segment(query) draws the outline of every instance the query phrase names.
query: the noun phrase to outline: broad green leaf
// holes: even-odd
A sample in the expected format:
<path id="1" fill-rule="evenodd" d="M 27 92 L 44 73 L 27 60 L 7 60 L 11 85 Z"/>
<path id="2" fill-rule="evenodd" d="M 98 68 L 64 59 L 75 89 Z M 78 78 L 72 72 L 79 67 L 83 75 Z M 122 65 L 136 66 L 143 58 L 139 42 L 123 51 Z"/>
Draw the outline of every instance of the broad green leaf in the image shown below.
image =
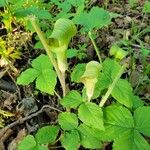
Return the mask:
<path id="1" fill-rule="evenodd" d="M 150 145 L 147 142 L 140 134 L 137 130 L 133 130 L 129 132 L 126 132 L 121 136 L 118 138 L 114 140 L 113 149 L 114 150 L 148 150 L 150 149 Z"/>
<path id="2" fill-rule="evenodd" d="M 139 132 L 140 132 L 146 136 L 150 137 L 150 115 L 149 117 L 150 111 L 150 106 L 145 106 L 137 108 L 134 112 L 135 127 Z"/>
<path id="3" fill-rule="evenodd" d="M 37 57 L 37 58 L 32 61 L 32 67 L 40 71 L 44 68 L 48 69 L 46 68 L 52 68 L 52 65 L 48 56 L 43 54 L 41 54 L 41 55 Z"/>
<path id="4" fill-rule="evenodd" d="M 91 12 L 86 13 L 88 12 L 83 12 L 76 15 L 74 19 L 74 20 L 76 24 L 80 24 L 84 26 L 86 29 L 87 30 L 89 31 L 95 28 L 98 29 L 99 29 L 110 24 L 111 22 L 111 18 L 108 11 L 107 11 L 102 8 L 96 7 L 91 7 L 93 8 L 89 11 Z"/>
<path id="5" fill-rule="evenodd" d="M 67 52 L 67 58 L 72 58 L 77 56 L 78 54 L 78 50 L 74 49 L 68 49 Z"/>
<path id="6" fill-rule="evenodd" d="M 31 135 L 29 135 L 25 137 L 19 144 L 17 150 L 31 150 L 36 146 L 36 142 L 33 136 Z"/>
<path id="7" fill-rule="evenodd" d="M 111 94 L 114 99 L 115 99 L 120 103 L 126 106 L 127 107 L 132 107 L 133 103 L 132 98 L 133 94 L 132 93 L 132 88 L 128 81 L 121 79 L 119 79 L 114 88 Z"/>
<path id="8" fill-rule="evenodd" d="M 134 127 L 134 121 L 132 115 L 128 109 L 124 107 L 120 106 L 118 106 L 112 105 L 114 106 L 109 106 L 105 108 L 104 113 L 104 119 L 105 127 L 105 131 L 101 133 L 102 135 L 103 140 L 105 141 L 109 141 L 115 139 L 119 137 L 124 133 L 128 131 L 130 132 Z"/>
<path id="9" fill-rule="evenodd" d="M 32 149 L 33 150 L 49 150 L 47 146 L 41 145 L 37 144 L 39 145 L 35 145 L 37 146 Z"/>
<path id="10" fill-rule="evenodd" d="M 83 99 L 79 93 L 77 91 L 73 90 L 69 92 L 60 102 L 62 105 L 68 108 L 75 108 L 79 106 L 83 101 Z"/>
<path id="11" fill-rule="evenodd" d="M 78 150 L 78 149 L 80 145 L 80 139 L 79 134 L 77 130 L 73 130 L 69 132 L 65 132 L 61 140 L 61 143 L 63 147 L 67 150 Z"/>
<path id="12" fill-rule="evenodd" d="M 84 74 L 86 66 L 86 64 L 77 64 L 73 70 L 73 72 L 71 74 L 71 81 L 78 83 L 80 82 L 80 79 L 83 74 Z"/>
<path id="13" fill-rule="evenodd" d="M 103 119 L 103 113 L 100 107 L 97 105 L 93 103 L 89 102 L 82 104 L 79 106 L 78 112 L 78 116 L 81 121 L 85 124 L 89 126 L 97 129 L 104 130 Z"/>
<path id="14" fill-rule="evenodd" d="M 136 108 L 144 106 L 144 101 L 142 101 L 138 96 L 134 96 L 133 94 L 132 98 L 133 104 L 133 109 L 138 109 Z"/>
<path id="15" fill-rule="evenodd" d="M 30 15 L 34 15 L 40 19 L 51 19 L 52 17 L 48 10 L 43 10 L 45 9 L 38 8 L 34 6 L 31 6 L 27 8 L 22 8 L 14 10 L 14 14 L 15 16 L 20 18 L 29 16 Z"/>
<path id="16" fill-rule="evenodd" d="M 7 4 L 5 0 L 1 0 L 0 3 L 0 7 L 4 7 L 8 5 Z"/>
<path id="17" fill-rule="evenodd" d="M 146 13 L 150 13 L 150 2 L 148 1 L 146 1 L 143 8 L 143 12 Z"/>
<path id="18" fill-rule="evenodd" d="M 46 144 L 53 143 L 56 139 L 59 131 L 59 127 L 57 126 L 47 126 L 40 128 L 37 132 L 35 136 L 36 141 L 40 144 Z"/>
<path id="19" fill-rule="evenodd" d="M 21 74 L 17 79 L 17 84 L 23 85 L 27 85 L 32 82 L 37 78 L 39 74 L 38 70 L 37 70 L 33 68 L 30 68 L 26 70 L 21 73 Z"/>
<path id="20" fill-rule="evenodd" d="M 81 145 L 86 148 L 91 149 L 96 149 L 101 148 L 102 144 L 100 140 L 101 138 L 101 132 L 98 130 L 94 128 L 91 128 L 85 125 L 86 124 L 81 124 L 78 128 L 80 134 L 81 140 Z"/>
<path id="21" fill-rule="evenodd" d="M 57 80 L 57 78 L 56 80 L 57 76 L 54 70 L 52 70 L 48 68 L 47 69 L 45 68 L 43 69 L 42 69 L 39 76 L 37 77 L 36 82 L 36 88 L 43 92 L 45 92 L 52 95 L 54 94 L 54 91 Z"/>
<path id="22" fill-rule="evenodd" d="M 60 125 L 63 130 L 72 130 L 77 128 L 78 124 L 78 119 L 76 115 L 76 114 L 68 112 L 62 112 L 64 113 L 60 113 L 58 117 L 58 121 Z"/>
<path id="23" fill-rule="evenodd" d="M 117 61 L 107 58 L 109 59 L 106 59 L 103 63 L 102 69 L 102 73 L 104 73 L 104 74 L 110 82 L 111 83 L 114 79 L 118 73 L 118 72 L 121 68 L 121 66 Z"/>
<path id="24" fill-rule="evenodd" d="M 76 7 L 78 7 L 82 5 L 84 5 L 85 1 L 86 0 L 66 0 L 67 2 Z"/>

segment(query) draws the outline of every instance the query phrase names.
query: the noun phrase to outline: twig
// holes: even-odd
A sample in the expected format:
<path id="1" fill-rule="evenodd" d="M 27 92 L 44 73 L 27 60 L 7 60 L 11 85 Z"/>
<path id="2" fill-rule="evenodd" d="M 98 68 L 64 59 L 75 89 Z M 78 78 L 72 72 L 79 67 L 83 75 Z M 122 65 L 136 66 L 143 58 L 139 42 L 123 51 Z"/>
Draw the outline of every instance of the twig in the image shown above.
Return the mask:
<path id="1" fill-rule="evenodd" d="M 48 105 L 44 105 L 40 110 L 30 115 L 23 118 L 19 119 L 16 121 L 12 123 L 0 130 L 0 139 L 1 139 L 4 133 L 9 129 L 10 129 L 19 124 L 21 124 L 30 119 L 37 116 L 43 112 L 43 110 L 44 112 L 46 108 L 48 108 L 59 112 L 63 112 L 62 111 L 58 109 Z"/>

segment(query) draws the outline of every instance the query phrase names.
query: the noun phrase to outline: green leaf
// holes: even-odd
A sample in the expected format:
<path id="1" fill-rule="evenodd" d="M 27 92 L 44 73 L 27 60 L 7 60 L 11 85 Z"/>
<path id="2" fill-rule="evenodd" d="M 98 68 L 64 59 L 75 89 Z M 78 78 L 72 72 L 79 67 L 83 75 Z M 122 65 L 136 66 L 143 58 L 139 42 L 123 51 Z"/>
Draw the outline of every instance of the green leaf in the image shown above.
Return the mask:
<path id="1" fill-rule="evenodd" d="M 32 149 L 33 150 L 49 150 L 46 146 L 42 145 L 38 145 L 40 144 L 36 145 L 37 146 Z"/>
<path id="2" fill-rule="evenodd" d="M 124 133 L 123 135 L 118 138 L 114 140 L 113 149 L 114 150 L 149 150 L 150 148 L 150 146 L 144 138 L 140 135 L 138 131 L 134 130 L 132 130 L 132 131 Z"/>
<path id="3" fill-rule="evenodd" d="M 100 107 L 97 105 L 93 103 L 89 102 L 86 103 L 82 104 L 81 104 L 78 110 L 78 115 L 80 120 L 84 123 L 89 126 L 97 129 L 104 130 L 103 119 L 103 113 Z"/>
<path id="4" fill-rule="evenodd" d="M 84 124 L 81 124 L 78 128 L 80 134 L 81 140 L 81 145 L 85 148 L 92 149 L 96 149 L 101 148 L 102 144 L 100 140 L 101 138 L 101 132 L 98 130 L 94 128 L 89 127 Z"/>
<path id="5" fill-rule="evenodd" d="M 108 11 L 107 11 L 102 8 L 96 7 L 92 7 L 92 8 L 89 13 L 85 12 L 83 12 L 75 16 L 74 20 L 76 24 L 80 24 L 84 26 L 86 29 L 86 30 L 90 31 L 95 28 L 98 29 L 99 29 L 105 26 L 110 24 L 111 22 L 111 18 Z"/>
<path id="6" fill-rule="evenodd" d="M 48 10 L 43 10 L 45 9 L 38 8 L 34 6 L 31 6 L 27 8 L 23 8 L 17 9 L 15 10 L 14 13 L 15 16 L 20 18 L 29 16 L 30 15 L 34 15 L 40 19 L 51 19 L 52 17 Z"/>
<path id="7" fill-rule="evenodd" d="M 43 92 L 45 92 L 52 95 L 54 94 L 54 91 L 57 80 L 56 81 L 57 76 L 54 70 L 52 70 L 48 68 L 46 69 L 41 70 L 40 74 L 36 80 L 36 88 Z"/>
<path id="8" fill-rule="evenodd" d="M 29 135 L 25 137 L 19 144 L 17 150 L 32 150 L 32 147 L 33 149 L 36 145 L 36 142 L 33 136 L 31 135 Z"/>
<path id="9" fill-rule="evenodd" d="M 143 8 L 143 12 L 146 13 L 150 13 L 150 2 L 146 1 Z"/>
<path id="10" fill-rule="evenodd" d="M 150 106 L 142 106 L 144 107 L 140 107 L 136 109 L 134 113 L 135 127 L 137 130 L 146 136 L 150 137 L 150 115 L 149 117 L 150 111 Z"/>
<path id="11" fill-rule="evenodd" d="M 117 138 L 123 134 L 124 133 L 128 131 L 131 131 L 134 127 L 134 121 L 132 115 L 128 109 L 121 106 L 117 106 L 113 105 L 111 106 L 109 106 L 105 108 L 104 113 L 104 119 L 105 127 L 105 131 L 101 133 L 102 135 L 103 140 L 105 141 L 109 141 Z"/>
<path id="12" fill-rule="evenodd" d="M 61 126 L 62 129 L 65 130 L 69 130 L 76 129 L 78 125 L 78 119 L 76 115 L 76 114 L 68 112 L 62 112 L 64 113 L 60 113 L 58 117 L 58 121 Z"/>
<path id="13" fill-rule="evenodd" d="M 111 94 L 114 99 L 115 99 L 120 103 L 126 106 L 127 107 L 132 107 L 133 103 L 132 98 L 133 94 L 132 93 L 132 88 L 128 81 L 121 79 L 119 79 L 113 90 Z"/>
<path id="14" fill-rule="evenodd" d="M 40 128 L 36 134 L 35 136 L 36 140 L 39 144 L 46 144 L 53 143 L 56 139 L 59 131 L 59 127 L 57 126 L 47 126 Z"/>
<path id="15" fill-rule="evenodd" d="M 74 49 L 68 49 L 67 52 L 67 58 L 72 58 L 77 56 L 78 54 L 78 50 Z"/>
<path id="16" fill-rule="evenodd" d="M 79 134 L 77 130 L 73 130 L 69 132 L 65 132 L 61 140 L 62 146 L 67 150 L 78 150 L 78 149 L 80 145 L 80 139 Z"/>
<path id="17" fill-rule="evenodd" d="M 76 68 L 74 68 L 72 73 L 71 74 L 71 81 L 78 83 L 80 82 L 80 79 L 83 74 L 84 74 L 86 66 L 86 64 L 79 64 L 74 67 Z"/>
<path id="18" fill-rule="evenodd" d="M 134 96 L 133 94 L 132 98 L 133 104 L 133 109 L 138 109 L 136 108 L 140 107 L 144 106 L 144 102 L 137 96 Z"/>
<path id="19" fill-rule="evenodd" d="M 62 105 L 68 108 L 75 108 L 79 106 L 83 101 L 82 97 L 81 96 L 77 91 L 73 90 L 69 92 L 60 102 Z"/>
<path id="20" fill-rule="evenodd" d="M 32 68 L 28 69 L 21 73 L 21 74 L 17 79 L 17 84 L 23 85 L 27 85 L 32 82 L 37 78 L 39 74 L 38 70 L 34 69 L 35 68 Z"/>
<path id="21" fill-rule="evenodd" d="M 41 54 L 41 55 L 32 61 L 32 67 L 34 67 L 26 70 L 27 71 L 22 72 L 22 74 L 18 77 L 17 82 L 18 84 L 27 85 L 32 82 L 36 79 L 36 88 L 43 92 L 45 92 L 52 95 L 54 94 L 54 91 L 57 80 L 57 76 L 55 72 L 52 67 L 52 64 L 51 64 L 49 59 L 48 56 Z"/>

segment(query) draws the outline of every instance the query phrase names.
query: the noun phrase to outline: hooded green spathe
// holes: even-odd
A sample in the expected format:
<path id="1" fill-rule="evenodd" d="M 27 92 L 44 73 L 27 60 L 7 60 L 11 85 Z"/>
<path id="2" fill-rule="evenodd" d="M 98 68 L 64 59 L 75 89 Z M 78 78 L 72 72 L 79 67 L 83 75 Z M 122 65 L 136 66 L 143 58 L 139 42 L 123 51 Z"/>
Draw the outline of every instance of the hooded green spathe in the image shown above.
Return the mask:
<path id="1" fill-rule="evenodd" d="M 68 48 L 69 43 L 71 39 L 76 33 L 77 32 L 76 27 L 72 21 L 68 19 L 62 18 L 61 18 L 57 20 L 54 26 L 53 32 L 52 33 L 50 37 L 50 49 L 56 54 L 58 66 L 61 71 L 61 72 L 65 72 L 67 69 L 67 62 L 66 51 Z"/>

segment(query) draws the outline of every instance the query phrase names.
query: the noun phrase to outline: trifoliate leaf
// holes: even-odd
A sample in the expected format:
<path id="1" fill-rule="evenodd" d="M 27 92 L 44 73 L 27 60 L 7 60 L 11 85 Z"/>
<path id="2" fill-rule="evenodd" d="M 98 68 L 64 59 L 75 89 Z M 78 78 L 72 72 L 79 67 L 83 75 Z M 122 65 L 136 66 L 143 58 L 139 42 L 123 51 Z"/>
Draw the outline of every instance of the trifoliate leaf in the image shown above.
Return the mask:
<path id="1" fill-rule="evenodd" d="M 19 142 L 18 149 L 16 150 L 29 150 L 33 149 L 36 145 L 36 142 L 33 136 L 31 135 L 26 136 L 20 143 Z"/>
<path id="2" fill-rule="evenodd" d="M 79 93 L 77 91 L 73 90 L 71 91 L 64 97 L 63 98 L 60 102 L 62 105 L 68 108 L 75 108 L 79 106 L 83 101 L 83 99 Z"/>
<path id="3" fill-rule="evenodd" d="M 146 136 L 150 137 L 150 115 L 149 117 L 150 111 L 150 106 L 145 106 L 137 108 L 134 112 L 135 127 L 139 132 L 140 132 Z"/>
<path id="4" fill-rule="evenodd" d="M 76 24 L 80 24 L 84 26 L 86 30 L 90 31 L 95 28 L 98 29 L 99 29 L 110 24 L 111 22 L 111 18 L 108 11 L 107 11 L 102 8 L 96 7 L 92 7 L 92 8 L 89 13 L 85 12 L 79 13 L 74 19 L 74 20 Z"/>
<path id="5" fill-rule="evenodd" d="M 78 83 L 80 82 L 80 79 L 83 74 L 84 74 L 86 66 L 86 64 L 77 64 L 73 70 L 73 72 L 71 74 L 71 81 Z"/>
<path id="6" fill-rule="evenodd" d="M 132 98 L 133 94 L 132 93 L 132 88 L 128 81 L 121 79 L 119 79 L 114 88 L 111 94 L 114 99 L 115 99 L 120 103 L 126 106 L 127 107 L 132 107 L 133 103 Z"/>
<path id="7" fill-rule="evenodd" d="M 56 139 L 59 131 L 59 127 L 57 126 L 47 126 L 40 128 L 37 132 L 35 136 L 36 140 L 39 144 L 48 144 L 53 143 Z"/>
<path id="8" fill-rule="evenodd" d="M 76 129 L 78 125 L 78 119 L 76 115 L 76 114 L 68 112 L 62 112 L 64 113 L 60 113 L 58 117 L 58 121 L 60 125 L 63 130 L 69 130 Z"/>
<path id="9" fill-rule="evenodd" d="M 67 150 L 78 150 L 78 149 L 80 145 L 80 139 L 79 134 L 77 130 L 73 130 L 69 132 L 65 132 L 61 140 L 61 143 L 63 147 Z"/>
<path id="10" fill-rule="evenodd" d="M 57 81 L 57 76 L 55 72 L 52 67 L 52 64 L 51 64 L 49 59 L 48 56 L 41 54 L 43 55 L 41 55 L 32 61 L 32 67 L 34 67 L 26 70 L 27 71 L 22 72 L 20 76 L 18 77 L 17 82 L 19 84 L 23 85 L 27 85 L 32 82 L 36 79 L 36 88 L 43 92 L 49 93 L 49 94 L 53 95 L 55 86 Z"/>
<path id="11" fill-rule="evenodd" d="M 102 144 L 100 140 L 101 132 L 98 130 L 94 128 L 89 127 L 84 124 L 81 124 L 78 128 L 80 134 L 81 140 L 81 145 L 85 148 L 92 149 L 96 149 L 101 148 Z"/>
<path id="12" fill-rule="evenodd" d="M 86 102 L 86 103 L 80 105 L 79 109 L 78 110 L 78 116 L 81 121 L 85 124 L 93 128 L 99 129 L 100 130 L 104 130 L 103 117 L 103 113 L 101 109 L 98 105 L 95 104 L 90 102 Z"/>

